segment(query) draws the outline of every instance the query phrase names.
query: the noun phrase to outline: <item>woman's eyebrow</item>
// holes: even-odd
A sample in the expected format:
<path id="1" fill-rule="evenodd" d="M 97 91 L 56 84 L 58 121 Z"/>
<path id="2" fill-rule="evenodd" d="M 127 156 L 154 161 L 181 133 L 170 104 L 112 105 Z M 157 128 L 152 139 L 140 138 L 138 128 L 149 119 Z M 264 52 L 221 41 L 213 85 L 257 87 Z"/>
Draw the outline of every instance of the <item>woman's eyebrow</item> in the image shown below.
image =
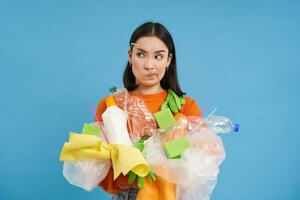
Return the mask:
<path id="1" fill-rule="evenodd" d="M 136 49 L 139 50 L 145 53 L 147 53 L 147 51 L 143 49 L 139 48 Z M 165 50 L 157 50 L 159 51 L 155 51 L 155 53 L 166 52 Z"/>
<path id="2" fill-rule="evenodd" d="M 155 51 L 155 53 L 166 52 L 165 50 L 157 50 L 159 51 Z"/>
<path id="3" fill-rule="evenodd" d="M 140 48 L 137 48 L 137 50 L 139 50 L 145 53 L 148 52 Z"/>

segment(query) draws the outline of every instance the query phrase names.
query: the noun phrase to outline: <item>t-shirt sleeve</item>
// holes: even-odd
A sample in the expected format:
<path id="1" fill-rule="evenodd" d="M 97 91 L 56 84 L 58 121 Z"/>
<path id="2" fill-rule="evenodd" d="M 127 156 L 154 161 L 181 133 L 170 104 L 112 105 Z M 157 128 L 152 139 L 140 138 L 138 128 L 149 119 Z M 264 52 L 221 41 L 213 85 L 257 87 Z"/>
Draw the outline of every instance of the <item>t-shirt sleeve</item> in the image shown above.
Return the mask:
<path id="1" fill-rule="evenodd" d="M 106 109 L 105 98 L 103 98 L 98 104 L 98 106 L 96 110 L 96 115 L 94 120 L 97 121 L 102 121 L 102 115 L 103 113 Z"/>
<path id="2" fill-rule="evenodd" d="M 197 106 L 197 102 L 193 99 L 189 97 L 185 96 L 184 99 L 185 99 L 185 103 L 180 111 L 180 113 L 181 113 L 187 116 L 198 116 L 202 117 L 202 114 L 198 105 Z"/>

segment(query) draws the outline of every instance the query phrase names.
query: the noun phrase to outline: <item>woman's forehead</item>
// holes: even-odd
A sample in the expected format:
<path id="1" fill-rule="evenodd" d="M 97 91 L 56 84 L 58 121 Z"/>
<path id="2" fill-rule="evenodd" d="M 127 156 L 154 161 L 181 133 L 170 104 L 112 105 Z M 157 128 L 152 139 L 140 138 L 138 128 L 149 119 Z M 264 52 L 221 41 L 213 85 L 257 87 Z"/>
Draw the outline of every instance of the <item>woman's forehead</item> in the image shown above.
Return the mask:
<path id="1" fill-rule="evenodd" d="M 164 43 L 164 42 L 157 37 L 155 36 L 149 36 L 147 37 L 142 37 L 140 38 L 134 43 L 133 44 L 134 47 L 141 49 L 147 52 L 154 52 L 164 50 L 167 52 L 168 50 L 167 46 Z"/>

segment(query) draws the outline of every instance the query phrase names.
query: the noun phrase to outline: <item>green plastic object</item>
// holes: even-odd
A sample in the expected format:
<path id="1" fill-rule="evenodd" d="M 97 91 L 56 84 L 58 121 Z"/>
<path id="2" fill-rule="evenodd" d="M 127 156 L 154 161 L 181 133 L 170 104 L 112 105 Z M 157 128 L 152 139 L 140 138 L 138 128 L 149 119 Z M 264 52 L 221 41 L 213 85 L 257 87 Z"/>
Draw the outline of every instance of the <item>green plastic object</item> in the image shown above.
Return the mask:
<path id="1" fill-rule="evenodd" d="M 96 125 L 85 123 L 83 127 L 82 134 L 95 135 L 93 136 L 101 137 L 101 129 Z"/>
<path id="2" fill-rule="evenodd" d="M 158 122 L 159 128 L 164 128 L 169 127 L 175 125 L 176 125 L 176 120 L 174 118 L 172 113 L 168 107 L 167 109 L 157 112 L 154 114 L 157 124 Z"/>
<path id="3" fill-rule="evenodd" d="M 137 184 L 139 189 L 140 189 L 144 186 L 145 178 L 146 177 L 141 177 L 135 174 L 135 173 L 131 171 L 129 172 L 128 183 L 131 185 L 134 181 L 135 180 L 137 179 Z M 150 180 L 154 182 L 155 180 L 156 182 L 156 178 L 153 172 L 150 170 L 147 176 L 151 179 Z"/>
<path id="4" fill-rule="evenodd" d="M 144 149 L 144 144 L 143 140 L 139 140 L 134 144 L 134 148 L 135 147 L 141 151 L 142 153 Z"/>
<path id="5" fill-rule="evenodd" d="M 183 96 L 178 96 L 173 90 L 169 89 L 168 92 L 168 94 L 166 100 L 161 106 L 161 110 L 166 110 L 164 109 L 168 108 L 174 113 L 180 112 L 179 111 L 183 108 L 181 107 L 185 104 L 185 100 Z"/>
<path id="6" fill-rule="evenodd" d="M 188 148 L 192 146 L 191 145 L 187 139 L 183 137 L 182 138 L 174 139 L 170 141 L 166 142 L 164 142 L 164 149 L 166 156 L 170 159 L 178 159 L 180 158 L 183 151 Z"/>

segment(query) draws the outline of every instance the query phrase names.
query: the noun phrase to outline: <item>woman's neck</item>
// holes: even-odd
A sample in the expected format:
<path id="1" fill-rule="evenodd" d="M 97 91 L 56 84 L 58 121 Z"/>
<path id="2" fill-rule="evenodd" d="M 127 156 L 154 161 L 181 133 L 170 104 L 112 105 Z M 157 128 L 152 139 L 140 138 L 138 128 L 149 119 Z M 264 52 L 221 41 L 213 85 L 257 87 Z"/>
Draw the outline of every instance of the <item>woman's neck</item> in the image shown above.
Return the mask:
<path id="1" fill-rule="evenodd" d="M 152 87 L 146 87 L 140 86 L 133 91 L 133 93 L 139 93 L 147 95 L 148 94 L 154 94 L 162 92 L 164 90 L 159 84 L 158 86 Z"/>

